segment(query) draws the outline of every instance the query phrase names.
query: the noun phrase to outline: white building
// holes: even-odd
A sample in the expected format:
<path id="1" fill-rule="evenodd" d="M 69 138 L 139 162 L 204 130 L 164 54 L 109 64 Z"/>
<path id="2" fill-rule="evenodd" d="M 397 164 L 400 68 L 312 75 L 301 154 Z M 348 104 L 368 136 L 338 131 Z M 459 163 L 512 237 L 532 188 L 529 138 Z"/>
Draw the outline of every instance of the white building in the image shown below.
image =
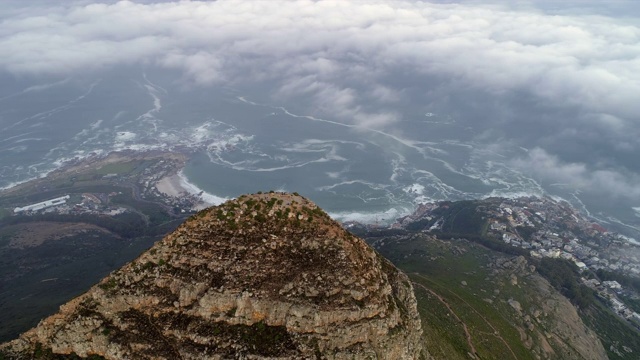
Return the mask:
<path id="1" fill-rule="evenodd" d="M 575 261 L 576 266 L 581 270 L 585 270 L 587 269 L 587 265 L 583 262 L 579 261 Z"/>
<path id="2" fill-rule="evenodd" d="M 36 211 L 44 209 L 50 207 L 65 204 L 70 197 L 69 194 L 65 196 L 56 198 L 37 203 L 29 205 L 22 207 L 17 207 L 14 209 L 14 213 L 17 213 L 25 211 Z"/>
<path id="3" fill-rule="evenodd" d="M 603 281 L 602 284 L 610 288 L 611 289 L 619 290 L 623 288 L 622 287 L 617 281 L 613 280 L 614 281 Z"/>

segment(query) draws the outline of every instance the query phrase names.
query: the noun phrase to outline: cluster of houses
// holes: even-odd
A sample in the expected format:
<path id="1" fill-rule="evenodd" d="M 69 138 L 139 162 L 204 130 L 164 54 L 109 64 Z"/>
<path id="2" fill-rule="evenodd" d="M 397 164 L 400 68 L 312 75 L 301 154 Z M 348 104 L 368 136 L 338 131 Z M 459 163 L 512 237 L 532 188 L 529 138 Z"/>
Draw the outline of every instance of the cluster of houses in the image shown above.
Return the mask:
<path id="1" fill-rule="evenodd" d="M 610 271 L 617 271 L 630 275 L 639 276 L 640 272 L 637 255 L 640 251 L 619 251 L 628 247 L 638 247 L 618 234 L 606 232 L 603 228 L 582 217 L 573 210 L 551 201 L 539 200 L 532 201 L 508 200 L 501 204 L 499 208 L 490 210 L 491 217 L 489 231 L 500 236 L 506 244 L 530 250 L 530 255 L 535 258 L 562 258 L 573 262 L 581 271 L 602 269 Z M 601 281 L 583 278 L 582 282 L 610 304 L 612 310 L 640 329 L 640 314 L 630 309 L 617 295 L 629 291 L 616 281 Z M 529 227 L 527 236 L 517 233 L 523 231 L 522 227 Z M 582 235 L 579 239 L 571 229 Z"/>
<path id="2" fill-rule="evenodd" d="M 601 282 L 596 279 L 590 279 L 582 278 L 583 284 L 597 292 L 597 295 L 609 302 L 613 311 L 630 322 L 637 327 L 640 328 L 640 314 L 630 309 L 619 299 L 617 295 L 625 291 L 621 284 L 614 280 Z"/>
<path id="3" fill-rule="evenodd" d="M 618 271 L 636 276 L 640 275 L 639 259 L 636 254 L 640 254 L 640 251 L 623 252 L 617 250 L 634 245 L 616 233 L 609 233 L 601 227 L 582 217 L 573 210 L 556 202 L 544 199 L 526 199 L 506 200 L 497 208 L 490 211 L 492 218 L 489 229 L 500 236 L 505 243 L 521 248 L 530 250 L 531 256 L 539 258 L 543 257 L 564 258 L 574 262 L 579 268 L 584 269 Z M 532 233 L 525 237 L 517 232 L 524 227 L 532 229 Z M 576 230 L 585 235 L 585 239 L 578 239 L 571 230 Z"/>

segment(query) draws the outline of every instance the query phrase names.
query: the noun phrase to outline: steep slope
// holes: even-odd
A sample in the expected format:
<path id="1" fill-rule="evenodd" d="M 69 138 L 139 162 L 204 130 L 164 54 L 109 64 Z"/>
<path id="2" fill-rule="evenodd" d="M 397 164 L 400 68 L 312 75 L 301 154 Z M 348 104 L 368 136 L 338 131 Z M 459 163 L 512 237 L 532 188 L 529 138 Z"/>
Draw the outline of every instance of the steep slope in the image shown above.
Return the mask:
<path id="1" fill-rule="evenodd" d="M 269 358 L 293 359 L 308 358 L 342 359 L 346 358 L 415 359 L 421 357 L 421 327 L 415 299 L 409 279 L 359 239 L 349 234 L 314 204 L 300 196 L 280 193 L 248 195 L 198 213 L 134 261 L 107 277 L 86 293 L 61 307 L 60 312 L 44 320 L 35 328 L 3 347 L 3 351 L 9 358 L 30 358 L 34 355 L 69 354 L 85 357 L 95 355 L 110 359 L 134 358 L 138 359 Z"/>
<path id="2" fill-rule="evenodd" d="M 537 273 L 535 267 L 524 257 L 503 254 L 462 238 L 444 240 L 425 233 L 408 233 L 390 236 L 386 234 L 381 236 L 372 230 L 365 238 L 379 251 L 407 273 L 414 283 L 426 346 L 434 359 L 531 359 L 581 359 L 598 360 L 607 359 L 607 353 L 597 334 L 584 323 L 575 306 L 546 280 Z"/>

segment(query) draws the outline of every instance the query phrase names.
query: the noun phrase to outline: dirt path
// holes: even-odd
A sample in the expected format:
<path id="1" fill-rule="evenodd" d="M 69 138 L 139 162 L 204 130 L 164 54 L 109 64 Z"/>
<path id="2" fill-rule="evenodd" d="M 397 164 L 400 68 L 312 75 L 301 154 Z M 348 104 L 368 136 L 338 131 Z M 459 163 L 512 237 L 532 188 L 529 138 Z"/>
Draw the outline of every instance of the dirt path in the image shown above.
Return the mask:
<path id="1" fill-rule="evenodd" d="M 457 315 L 446 301 L 440 295 L 436 293 L 432 290 L 417 282 L 413 282 L 413 284 L 432 294 L 434 296 L 442 303 L 463 327 L 468 345 L 470 348 L 473 355 L 478 354 L 473 344 L 470 333 L 467 326 Z"/>
<path id="2" fill-rule="evenodd" d="M 502 341 L 506 347 L 510 352 L 512 354 L 513 358 L 517 360 L 518 358 L 515 353 L 511 348 L 506 341 L 500 334 L 498 330 L 479 312 L 465 300 L 455 293 L 448 289 L 446 290 L 465 304 L 477 314 L 493 331 L 493 335 Z M 415 282 L 412 282 L 415 284 L 437 296 L 441 299 L 439 295 L 434 292 L 423 285 Z M 436 282 L 428 278 L 417 273 L 413 273 L 413 275 L 420 278 L 428 281 L 437 284 Z M 466 325 L 463 325 L 466 333 L 469 338 L 470 343 L 470 334 L 468 333 Z M 450 309 L 449 304 L 445 305 Z M 475 355 L 475 348 L 474 353 Z"/>

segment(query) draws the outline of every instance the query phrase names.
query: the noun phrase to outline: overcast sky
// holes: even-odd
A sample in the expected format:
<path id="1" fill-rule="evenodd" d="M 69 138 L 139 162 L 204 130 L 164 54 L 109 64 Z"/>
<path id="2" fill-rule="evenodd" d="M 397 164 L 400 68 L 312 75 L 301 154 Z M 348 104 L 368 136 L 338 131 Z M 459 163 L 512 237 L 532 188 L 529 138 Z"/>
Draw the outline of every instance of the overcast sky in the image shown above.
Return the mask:
<path id="1" fill-rule="evenodd" d="M 312 109 L 330 109 L 337 119 L 364 127 L 392 129 L 397 122 L 405 120 L 401 109 L 408 101 L 438 103 L 464 121 L 486 130 L 478 134 L 479 140 L 527 147 L 530 154 L 511 158 L 512 164 L 545 181 L 567 183 L 577 188 L 630 198 L 640 201 L 640 51 L 640 11 L 639 1 L 535 1 L 523 2 L 489 1 L 245 1 L 222 0 L 214 2 L 93 2 L 9 1 L 0 10 L 0 71 L 13 76 L 41 78 L 64 77 L 82 73 L 96 73 L 124 65 L 138 65 L 178 70 L 188 86 L 244 85 L 257 82 L 273 84 L 273 100 L 284 102 L 304 95 Z"/>

